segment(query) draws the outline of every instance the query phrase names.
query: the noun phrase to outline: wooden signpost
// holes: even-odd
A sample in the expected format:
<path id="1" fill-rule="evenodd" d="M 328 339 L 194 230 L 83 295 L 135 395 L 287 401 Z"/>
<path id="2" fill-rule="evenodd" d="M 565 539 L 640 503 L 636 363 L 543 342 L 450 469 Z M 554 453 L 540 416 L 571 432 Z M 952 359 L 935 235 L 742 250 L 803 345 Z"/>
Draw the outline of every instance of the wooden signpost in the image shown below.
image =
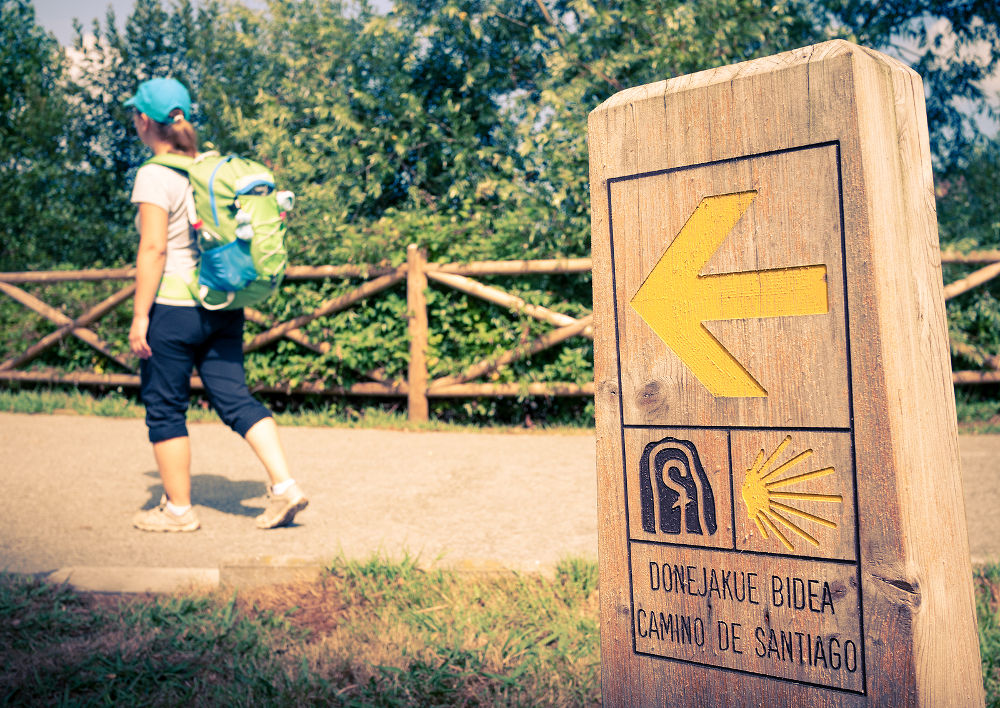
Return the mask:
<path id="1" fill-rule="evenodd" d="M 982 705 L 983 698 L 922 84 L 917 74 L 893 59 L 839 40 L 796 51 L 622 91 L 590 115 L 601 587 L 602 679 L 605 705 L 922 706 Z"/>

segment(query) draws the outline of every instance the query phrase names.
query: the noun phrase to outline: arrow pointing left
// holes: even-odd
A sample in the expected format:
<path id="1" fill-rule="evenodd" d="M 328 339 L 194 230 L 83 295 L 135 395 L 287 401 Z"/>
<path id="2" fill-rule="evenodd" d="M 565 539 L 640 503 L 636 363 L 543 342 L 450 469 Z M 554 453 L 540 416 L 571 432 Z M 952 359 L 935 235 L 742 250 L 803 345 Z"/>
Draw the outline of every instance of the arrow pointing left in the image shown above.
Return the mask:
<path id="1" fill-rule="evenodd" d="M 756 195 L 755 191 L 705 197 L 670 244 L 629 303 L 715 397 L 765 397 L 767 392 L 736 358 L 703 325 L 705 321 L 817 314 L 828 313 L 826 265 L 815 265 L 699 276 L 700 271 L 745 213 Z"/>

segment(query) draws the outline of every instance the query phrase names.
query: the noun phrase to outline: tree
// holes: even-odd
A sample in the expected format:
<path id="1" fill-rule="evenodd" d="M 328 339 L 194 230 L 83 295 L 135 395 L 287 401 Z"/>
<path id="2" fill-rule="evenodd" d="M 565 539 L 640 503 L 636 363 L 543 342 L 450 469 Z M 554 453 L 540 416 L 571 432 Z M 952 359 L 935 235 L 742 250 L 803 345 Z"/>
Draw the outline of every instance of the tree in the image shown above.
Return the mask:
<path id="1" fill-rule="evenodd" d="M 122 30 L 118 29 L 114 13 L 110 10 L 103 25 L 95 20 L 92 37 L 86 37 L 79 25 L 73 49 L 75 77 L 66 90 L 73 107 L 68 135 L 76 153 L 82 156 L 81 178 L 91 193 L 104 197 L 91 205 L 91 218 L 105 226 L 107 246 L 100 252 L 117 262 L 129 261 L 134 255 L 136 236 L 132 223 L 135 210 L 128 200 L 135 171 L 150 155 L 134 134 L 128 108 L 123 105 L 143 80 L 158 76 L 174 76 L 187 86 L 195 103 L 192 117 L 204 147 L 246 148 L 230 138 L 232 116 L 251 111 L 258 88 L 254 72 L 263 60 L 253 44 L 254 36 L 245 31 L 244 17 L 237 8 L 224 11 L 218 1 L 201 2 L 196 12 L 190 0 L 179 0 L 169 11 L 157 0 L 137 0 Z"/>
<path id="2" fill-rule="evenodd" d="M 107 194 L 124 195 L 143 150 L 130 134 L 121 104 L 141 79 L 168 72 L 188 83 L 196 102 L 196 122 L 204 138 L 221 148 L 251 154 L 273 165 L 280 178 L 302 197 L 292 225 L 305 237 L 294 248 L 293 257 L 312 262 L 377 259 L 418 239 L 435 255 L 455 257 L 501 257 L 585 254 L 589 245 L 589 187 L 587 183 L 586 116 L 600 101 L 622 88 L 781 51 L 838 35 L 890 49 L 907 33 L 930 37 L 929 23 L 919 20 L 932 8 L 952 22 L 962 47 L 987 37 L 997 14 L 986 3 L 866 2 L 859 0 L 785 0 L 765 6 L 756 0 L 713 0 L 695 3 L 668 0 L 593 2 L 586 0 L 398 0 L 387 17 L 374 12 L 368 3 L 271 0 L 264 15 L 239 6 L 208 3 L 195 12 L 188 0 L 165 11 L 158 0 L 138 0 L 123 33 L 116 30 L 111 16 L 99 42 L 89 48 L 87 81 L 101 90 L 86 95 L 84 119 L 73 132 L 87 144 L 92 163 L 108 171 Z M 976 81 L 994 60 L 964 57 L 947 72 L 926 60 L 933 92 L 929 112 L 942 166 L 950 158 L 955 130 L 968 132 L 972 123 L 946 108 L 959 96 L 975 95 Z M 126 216 L 128 203 L 119 195 L 102 214 L 119 223 Z"/>
<path id="3" fill-rule="evenodd" d="M 54 38 L 36 24 L 32 5 L 25 0 L 2 0 L 0 31 L 0 190 L 5 196 L 0 210 L 0 259 L 5 269 L 49 268 L 61 264 L 89 264 L 118 261 L 124 253 L 119 249 L 116 226 L 105 221 L 106 204 L 120 199 L 118 194 L 104 189 L 76 135 L 80 107 L 67 83 L 66 63 Z"/>
<path id="4" fill-rule="evenodd" d="M 396 0 L 390 13 L 380 14 L 365 0 L 269 0 L 263 13 L 223 0 L 137 0 L 121 31 L 112 14 L 94 26 L 95 41 L 85 41 L 80 26 L 70 73 L 51 39 L 35 25 L 29 0 L 0 0 L 4 15 L 0 33 L 0 186 L 9 197 L 0 212 L 4 267 L 51 267 L 57 264 L 127 263 L 134 256 L 135 238 L 129 194 L 134 171 L 148 155 L 133 134 L 123 102 L 143 79 L 172 74 L 191 89 L 202 146 L 252 156 L 272 166 L 281 185 L 300 197 L 291 218 L 289 246 L 292 263 L 399 262 L 409 242 L 421 243 L 435 260 L 587 256 L 590 246 L 587 115 L 597 104 L 624 88 L 792 49 L 839 36 L 902 55 L 925 76 L 932 141 L 941 183 L 941 239 L 958 248 L 997 244 L 995 200 L 996 146 L 975 139 L 976 123 L 954 109 L 962 99 L 984 100 L 978 80 L 997 66 L 997 7 L 983 0 L 769 0 L 601 0 Z M 321 359 L 323 373 L 285 341 L 248 358 L 250 377 L 298 381 L 308 374 L 329 381 L 350 379 L 340 355 L 355 373 L 384 365 L 383 351 L 404 351 L 405 297 L 395 289 L 340 316 L 308 324 L 305 331 L 343 345 Z M 498 343 L 536 336 L 544 327 L 524 319 L 511 334 L 508 312 L 432 286 L 428 304 L 438 332 L 431 344 L 432 369 L 439 373 L 489 355 Z M 525 299 L 578 315 L 589 309 L 589 283 L 554 276 L 525 278 L 520 293 Z M 586 379 L 590 344 L 572 342 L 519 369 L 535 378 Z M 956 332 L 975 345 L 994 323 L 992 294 L 950 305 Z M 283 318 L 333 295 L 342 283 L 296 283 L 268 302 L 266 309 Z M 945 40 L 957 42 L 958 56 L 945 60 Z"/>
<path id="5" fill-rule="evenodd" d="M 75 46 L 77 75 L 71 87 L 76 105 L 73 134 L 77 149 L 84 154 L 91 173 L 91 179 L 103 189 L 108 198 L 96 216 L 114 228 L 122 229 L 132 222 L 128 197 L 134 170 L 146 157 L 145 150 L 134 134 L 128 109 L 122 104 L 133 95 L 140 81 L 159 75 L 172 75 L 189 84 L 189 67 L 186 61 L 187 49 L 182 42 L 182 30 L 191 14 L 190 4 L 181 3 L 173 17 L 162 9 L 158 0 L 138 0 L 121 33 L 117 28 L 115 14 L 109 10 L 104 31 L 95 21 L 93 40 L 88 41 L 78 26 Z"/>
<path id="6" fill-rule="evenodd" d="M 964 154 L 937 177 L 937 192 L 939 233 L 943 249 L 963 251 L 1000 249 L 1000 158 L 1000 137 L 989 141 L 982 139 L 969 145 Z M 948 302 L 949 330 L 957 370 L 985 365 L 985 357 L 1000 354 L 1000 282 L 993 280 Z M 970 266 L 949 265 L 944 268 L 946 281 L 957 280 L 982 265 Z"/>
<path id="7" fill-rule="evenodd" d="M 540 71 L 535 85 L 522 102 L 517 149 L 526 159 L 523 188 L 534 216 L 528 221 L 536 225 L 529 236 L 552 254 L 583 255 L 589 252 L 589 191 L 586 142 L 588 113 L 605 99 L 621 89 L 765 55 L 810 43 L 820 38 L 807 5 L 791 0 L 765 6 L 753 0 L 714 0 L 710 2 L 687 3 L 674 0 L 623 0 L 595 3 L 584 0 L 535 0 L 532 30 L 543 47 L 544 71 Z"/>
<path id="8" fill-rule="evenodd" d="M 33 6 L 26 0 L 2 0 L 0 7 L 0 107 L 0 149 L 4 166 L 12 167 L 19 162 L 24 165 L 52 156 L 52 137 L 57 137 L 62 129 L 65 108 L 57 89 L 63 70 L 56 40 L 35 23 Z"/>
<path id="9" fill-rule="evenodd" d="M 925 86 L 932 151 L 938 169 L 946 169 L 967 154 L 980 132 L 976 119 L 984 116 L 997 117 L 997 108 L 992 106 L 982 87 L 983 80 L 997 73 L 1000 63 L 1000 4 L 992 0 L 821 0 L 821 5 L 834 31 L 858 43 L 894 54 L 921 74 Z"/>
<path id="10" fill-rule="evenodd" d="M 4 269 L 25 268 L 47 255 L 45 247 L 32 237 L 41 230 L 58 231 L 68 227 L 69 223 L 58 204 L 61 164 L 63 160 L 61 145 L 64 124 L 65 106 L 58 88 L 63 69 L 56 41 L 36 24 L 32 4 L 27 0 L 1 0 L 0 5 L 0 191 L 4 196 L 0 209 L 0 256 Z"/>
<path id="11" fill-rule="evenodd" d="M 513 24 L 499 20 L 493 2 L 415 3 L 400 1 L 388 16 L 378 15 L 366 3 L 350 10 L 339 3 L 272 1 L 269 20 L 261 25 L 257 44 L 269 58 L 255 117 L 234 124 L 239 140 L 266 156 L 304 199 L 294 215 L 294 227 L 309 234 L 311 241 L 299 254 L 309 259 L 385 257 L 387 250 L 402 252 L 408 240 L 416 238 L 437 251 L 466 246 L 466 254 L 477 249 L 475 236 L 490 229 L 471 229 L 462 238 L 441 222 L 459 214 L 483 214 L 511 189 L 505 186 L 518 166 L 508 144 L 514 128 L 505 117 L 502 100 L 538 68 L 520 66 L 534 41 L 525 23 L 515 19 L 522 3 L 509 2 Z M 478 242 L 481 255 L 497 245 Z"/>

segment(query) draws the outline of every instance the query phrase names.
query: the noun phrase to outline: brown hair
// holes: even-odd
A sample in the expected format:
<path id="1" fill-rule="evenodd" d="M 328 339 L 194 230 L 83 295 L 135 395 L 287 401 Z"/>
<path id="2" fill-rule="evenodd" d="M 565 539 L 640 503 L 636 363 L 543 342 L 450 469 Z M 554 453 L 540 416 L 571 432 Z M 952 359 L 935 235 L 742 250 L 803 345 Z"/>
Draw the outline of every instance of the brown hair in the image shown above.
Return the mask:
<path id="1" fill-rule="evenodd" d="M 185 118 L 181 109 L 175 109 L 170 113 L 173 123 L 160 123 L 156 121 L 152 121 L 157 137 L 161 140 L 169 143 L 172 147 L 171 152 L 194 157 L 198 154 L 198 142 L 196 130 Z"/>

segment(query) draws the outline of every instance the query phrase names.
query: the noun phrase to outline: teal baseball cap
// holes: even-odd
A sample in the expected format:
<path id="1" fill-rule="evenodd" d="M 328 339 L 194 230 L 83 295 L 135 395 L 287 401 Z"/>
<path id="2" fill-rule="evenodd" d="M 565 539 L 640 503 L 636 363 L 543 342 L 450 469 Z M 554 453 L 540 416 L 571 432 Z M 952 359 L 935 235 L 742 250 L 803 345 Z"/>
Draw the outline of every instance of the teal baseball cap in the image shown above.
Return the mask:
<path id="1" fill-rule="evenodd" d="M 186 120 L 190 117 L 191 107 L 191 101 L 189 91 L 180 82 L 172 78 L 153 78 L 140 84 L 134 96 L 126 101 L 123 105 L 133 107 L 159 123 L 169 123 L 173 121 L 169 114 L 178 107 L 183 113 Z"/>

